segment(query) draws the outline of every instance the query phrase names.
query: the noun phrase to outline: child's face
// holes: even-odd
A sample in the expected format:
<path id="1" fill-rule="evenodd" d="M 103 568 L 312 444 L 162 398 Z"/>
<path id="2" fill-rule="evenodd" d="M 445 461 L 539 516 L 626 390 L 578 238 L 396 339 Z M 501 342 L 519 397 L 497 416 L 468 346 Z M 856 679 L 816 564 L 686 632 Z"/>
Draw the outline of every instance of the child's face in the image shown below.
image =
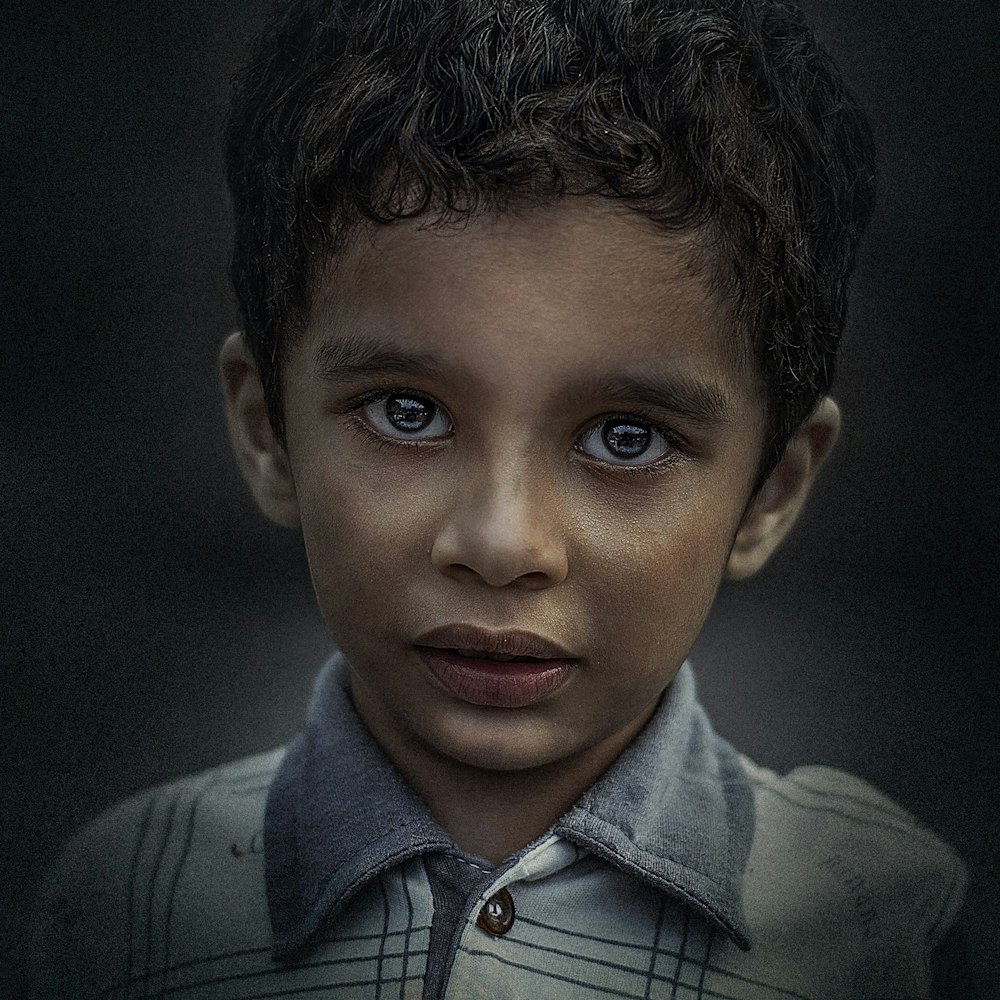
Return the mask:
<path id="1" fill-rule="evenodd" d="M 756 473 L 763 440 L 765 407 L 759 379 L 734 361 L 730 327 L 703 274 L 690 268 L 686 244 L 601 199 L 568 199 L 563 205 L 473 223 L 465 230 L 422 230 L 412 222 L 377 228 L 358 237 L 316 294 L 310 322 L 285 364 L 283 388 L 291 474 L 315 591 L 330 631 L 352 665 L 354 699 L 367 724 L 386 746 L 415 746 L 481 768 L 516 769 L 568 760 L 600 746 L 626 742 L 645 722 L 693 644 L 713 601 Z M 492 650 L 535 655 L 541 662 L 495 662 L 487 657 Z M 504 632 L 540 636 L 521 645 Z"/>

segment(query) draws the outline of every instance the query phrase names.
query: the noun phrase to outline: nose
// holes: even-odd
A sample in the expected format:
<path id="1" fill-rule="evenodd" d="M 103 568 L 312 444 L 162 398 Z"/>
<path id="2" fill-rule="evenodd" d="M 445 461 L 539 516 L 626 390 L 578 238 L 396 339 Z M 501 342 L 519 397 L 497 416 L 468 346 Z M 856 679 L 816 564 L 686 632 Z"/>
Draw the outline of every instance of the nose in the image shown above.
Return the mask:
<path id="1" fill-rule="evenodd" d="M 455 490 L 453 503 L 436 536 L 431 551 L 431 562 L 442 574 L 459 581 L 480 581 L 492 587 L 515 586 L 526 589 L 542 589 L 553 586 L 564 580 L 568 572 L 568 561 L 558 493 L 553 484 L 530 478 L 526 470 L 496 467 L 475 470 L 463 478 Z"/>

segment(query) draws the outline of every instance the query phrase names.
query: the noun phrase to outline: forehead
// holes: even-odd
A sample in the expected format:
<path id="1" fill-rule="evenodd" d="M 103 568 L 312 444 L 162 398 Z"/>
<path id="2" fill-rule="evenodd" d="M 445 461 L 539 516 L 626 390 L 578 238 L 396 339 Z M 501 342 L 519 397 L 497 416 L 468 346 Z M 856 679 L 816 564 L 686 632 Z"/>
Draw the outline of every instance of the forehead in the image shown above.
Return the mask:
<path id="1" fill-rule="evenodd" d="M 313 354 L 338 337 L 390 341 L 394 345 L 436 356 L 442 363 L 501 372 L 515 357 L 530 355 L 532 376 L 558 384 L 589 370 L 661 366 L 699 374 L 734 393 L 757 398 L 762 391 L 754 372 L 747 370 L 728 305 L 712 281 L 713 267 L 700 232 L 670 233 L 606 198 L 576 197 L 451 224 L 427 224 L 419 220 L 359 228 L 319 281 L 306 329 L 305 350 Z"/>

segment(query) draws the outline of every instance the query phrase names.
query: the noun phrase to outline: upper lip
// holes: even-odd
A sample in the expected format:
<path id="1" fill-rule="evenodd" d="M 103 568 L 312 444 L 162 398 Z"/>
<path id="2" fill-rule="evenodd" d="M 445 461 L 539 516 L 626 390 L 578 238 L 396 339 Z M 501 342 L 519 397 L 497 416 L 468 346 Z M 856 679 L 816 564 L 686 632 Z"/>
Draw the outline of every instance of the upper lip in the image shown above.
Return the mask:
<path id="1" fill-rule="evenodd" d="M 458 623 L 433 628 L 417 637 L 414 645 L 459 651 L 463 653 L 501 654 L 516 657 L 528 657 L 540 659 L 573 659 L 572 655 L 556 642 L 525 630 L 493 630 L 472 624 Z"/>

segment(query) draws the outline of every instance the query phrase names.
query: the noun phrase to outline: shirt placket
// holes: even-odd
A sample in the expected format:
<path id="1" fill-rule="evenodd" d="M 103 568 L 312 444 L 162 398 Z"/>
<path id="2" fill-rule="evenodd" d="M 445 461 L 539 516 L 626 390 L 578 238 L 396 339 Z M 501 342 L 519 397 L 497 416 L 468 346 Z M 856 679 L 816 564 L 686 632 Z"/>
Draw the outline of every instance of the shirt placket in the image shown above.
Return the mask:
<path id="1" fill-rule="evenodd" d="M 575 862 L 580 854 L 579 848 L 554 835 L 539 843 L 486 887 L 468 911 L 452 963 L 443 1000 L 477 1000 L 481 998 L 504 1000 L 522 997 L 525 993 L 519 987 L 519 972 L 525 964 L 526 952 L 533 936 L 530 920 L 530 901 L 538 892 L 545 892 L 544 881 Z"/>

